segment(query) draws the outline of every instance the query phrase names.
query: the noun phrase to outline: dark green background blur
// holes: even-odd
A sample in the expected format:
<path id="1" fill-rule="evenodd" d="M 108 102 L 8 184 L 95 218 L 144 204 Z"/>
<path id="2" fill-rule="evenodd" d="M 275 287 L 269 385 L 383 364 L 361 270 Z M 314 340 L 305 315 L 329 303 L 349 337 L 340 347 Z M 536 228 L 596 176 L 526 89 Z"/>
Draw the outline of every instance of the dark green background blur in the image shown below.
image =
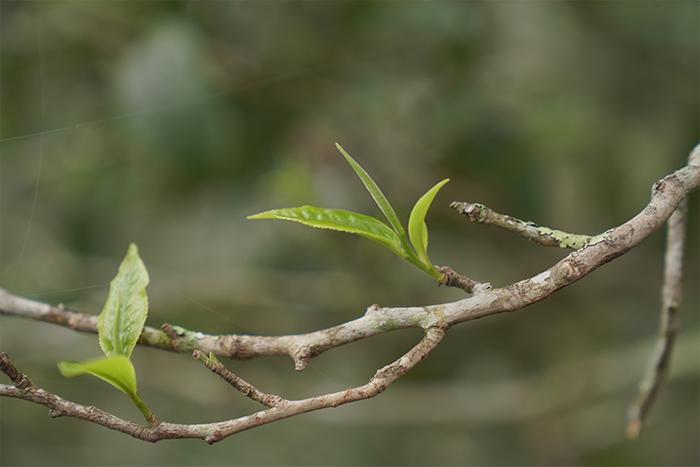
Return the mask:
<path id="1" fill-rule="evenodd" d="M 378 214 L 373 202 L 332 144 L 339 140 L 377 180 L 405 220 L 412 203 L 440 178 L 452 177 L 429 213 L 432 260 L 498 286 L 541 272 L 565 254 L 484 226 L 470 225 L 447 206 L 451 200 L 476 200 L 503 212 L 575 232 L 598 233 L 631 217 L 647 202 L 653 181 L 680 166 L 700 134 L 700 2 L 424 2 L 4 1 L 0 2 L 0 286 L 26 296 L 98 314 L 127 243 L 136 241 L 151 275 L 149 325 L 169 322 L 212 333 L 284 334 L 310 331 L 359 317 L 368 305 L 421 305 L 460 299 L 461 292 L 439 288 L 419 271 L 367 240 L 280 222 L 245 221 L 245 216 L 261 210 L 308 203 Z M 524 311 L 457 326 L 427 360 L 377 399 L 259 427 L 211 447 L 193 439 L 147 444 L 103 428 L 68 419 L 48 420 L 46 409 L 15 400 L 0 400 L 0 461 L 3 465 L 444 464 L 499 465 L 698 465 L 700 426 L 697 194 L 692 199 L 682 331 L 669 380 L 639 442 L 624 440 L 625 412 L 655 341 L 664 234 L 659 232 L 634 251 L 547 300 Z M 55 362 L 100 355 L 96 337 L 12 317 L 0 318 L 1 346 L 35 382 L 68 398 L 139 421 L 139 415 L 124 396 L 94 378 L 62 379 Z M 180 422 L 210 422 L 247 414 L 258 408 L 187 356 L 139 347 L 134 354 L 141 392 L 162 419 Z M 403 330 L 327 352 L 298 375 L 284 357 L 225 363 L 266 390 L 298 398 L 366 382 L 376 369 L 404 352 L 421 334 Z"/>

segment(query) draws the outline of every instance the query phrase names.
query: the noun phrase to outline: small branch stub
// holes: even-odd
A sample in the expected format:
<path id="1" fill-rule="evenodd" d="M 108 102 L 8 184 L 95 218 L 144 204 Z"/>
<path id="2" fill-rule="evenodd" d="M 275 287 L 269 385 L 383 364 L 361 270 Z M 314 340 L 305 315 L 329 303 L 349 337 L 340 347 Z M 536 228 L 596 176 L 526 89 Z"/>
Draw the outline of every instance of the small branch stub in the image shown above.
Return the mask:
<path id="1" fill-rule="evenodd" d="M 6 374 L 13 383 L 16 388 L 21 389 L 26 389 L 32 386 L 31 380 L 25 375 L 17 370 L 17 369 L 11 361 L 8 354 L 3 351 L 0 355 L 0 371 Z"/>
<path id="2" fill-rule="evenodd" d="M 349 403 L 370 398 L 379 394 L 426 356 L 438 345 L 444 334 L 444 330 L 437 328 L 429 328 L 422 340 L 397 360 L 383 368 L 366 384 L 336 392 L 298 400 L 288 400 L 261 392 L 226 369 L 211 356 L 207 357 L 198 350 L 193 355 L 247 396 L 267 406 L 267 409 L 253 414 L 219 422 L 199 424 L 179 424 L 164 422 L 144 426 L 123 419 L 92 406 L 86 406 L 67 400 L 34 385 L 28 390 L 0 384 L 0 396 L 11 397 L 28 401 L 48 407 L 50 416 L 67 416 L 93 423 L 127 434 L 135 438 L 150 442 L 168 439 L 195 438 L 213 444 L 239 432 L 289 417 L 321 409 L 335 407 Z M 29 380 L 16 369 L 4 352 L 0 357 L 0 369 L 17 382 Z"/>
<path id="3" fill-rule="evenodd" d="M 678 220 L 684 210 L 675 210 L 687 195 L 700 186 L 700 149 L 696 148 L 691 155 L 689 164 L 666 177 L 653 193 L 647 206 L 624 224 L 595 237 L 570 234 L 542 227 L 494 212 L 484 206 L 471 203 L 453 203 L 452 206 L 474 222 L 497 225 L 544 245 L 575 249 L 568 256 L 541 273 L 501 288 L 491 289 L 488 283 L 479 283 L 446 267 L 440 268 L 446 285 L 460 288 L 475 295 L 456 302 L 425 306 L 370 308 L 363 316 L 329 328 L 307 333 L 282 336 L 210 335 L 170 325 L 163 325 L 163 331 L 145 326 L 137 343 L 173 351 L 187 351 L 239 391 L 268 408 L 249 415 L 213 423 L 181 424 L 162 422 L 146 426 L 125 420 L 92 406 L 85 406 L 62 398 L 35 385 L 13 365 L 6 353 L 0 353 L 0 370 L 9 377 L 13 385 L 0 384 L 0 396 L 24 400 L 47 407 L 51 415 L 71 417 L 100 425 L 148 442 L 179 438 L 194 438 L 213 443 L 245 430 L 301 414 L 371 398 L 382 392 L 429 354 L 439 344 L 447 329 L 457 324 L 497 314 L 516 311 L 543 300 L 632 249 L 663 225 L 675 211 L 669 223 L 659 351 L 655 355 L 649 384 L 645 383 L 636 414 L 630 422 L 630 433 L 637 434 L 665 373 L 675 334 L 675 318 L 680 301 L 682 234 L 684 223 Z M 215 358 L 214 354 L 241 359 L 284 354 L 293 358 L 299 370 L 312 358 L 333 348 L 390 331 L 408 328 L 423 328 L 425 337 L 398 359 L 382 368 L 364 385 L 298 400 L 289 400 L 261 391 L 229 370 Z M 84 332 L 96 332 L 97 316 L 80 313 L 17 296 L 0 289 L 0 313 L 51 323 Z"/>
<path id="4" fill-rule="evenodd" d="M 480 283 L 470 278 L 456 272 L 451 268 L 446 266 L 438 267 L 438 271 L 444 275 L 440 285 L 459 288 L 470 294 L 474 293 L 475 289 L 482 283 Z"/>
<path id="5" fill-rule="evenodd" d="M 450 203 L 451 207 L 474 223 L 496 226 L 512 233 L 517 234 L 543 246 L 555 247 L 576 250 L 586 247 L 603 239 L 605 234 L 593 236 L 569 233 L 545 227 L 507 215 L 499 213 L 479 203 L 459 202 Z"/>

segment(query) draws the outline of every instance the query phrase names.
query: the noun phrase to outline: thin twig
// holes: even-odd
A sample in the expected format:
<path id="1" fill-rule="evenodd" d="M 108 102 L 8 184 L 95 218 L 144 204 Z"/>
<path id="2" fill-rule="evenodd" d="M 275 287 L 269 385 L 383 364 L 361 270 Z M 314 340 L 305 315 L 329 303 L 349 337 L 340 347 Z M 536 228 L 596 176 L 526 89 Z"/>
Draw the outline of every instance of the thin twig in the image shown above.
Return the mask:
<path id="1" fill-rule="evenodd" d="M 468 277 L 458 273 L 448 266 L 442 266 L 437 269 L 444 274 L 442 283 L 440 285 L 459 288 L 465 291 L 466 293 L 471 294 L 477 291 L 489 290 L 492 286 L 488 283 L 480 283 Z"/>
<path id="2" fill-rule="evenodd" d="M 594 242 L 602 240 L 604 234 L 593 236 L 569 233 L 545 227 L 507 215 L 499 213 L 479 203 L 459 202 L 454 201 L 450 205 L 453 209 L 467 217 L 471 222 L 495 226 L 524 237 L 543 246 L 556 247 L 575 250 L 580 249 Z"/>
<path id="3" fill-rule="evenodd" d="M 639 436 L 645 419 L 657 396 L 660 388 L 667 375 L 677 333 L 677 315 L 682 299 L 682 279 L 683 259 L 687 214 L 687 198 L 679 206 L 667 221 L 667 233 L 662 292 L 662 301 L 660 313 L 660 326 L 656 348 L 650 358 L 647 369 L 639 388 L 639 393 L 629 409 L 629 419 L 627 429 L 627 437 L 633 439 Z"/>
<path id="4" fill-rule="evenodd" d="M 11 361 L 8 354 L 4 352 L 0 352 L 0 371 L 6 374 L 18 389 L 26 389 L 32 386 L 33 384 L 29 378 L 25 375 L 17 370 L 17 369 Z"/>
<path id="5" fill-rule="evenodd" d="M 424 339 L 399 359 L 383 368 L 365 385 L 307 399 L 286 402 L 248 416 L 216 423 L 191 425 L 172 424 L 164 422 L 148 427 L 126 421 L 104 411 L 65 400 L 34 385 L 13 366 L 5 354 L 0 355 L 0 367 L 16 385 L 0 385 L 0 396 L 19 398 L 46 406 L 53 416 L 65 415 L 89 421 L 151 442 L 171 438 L 198 438 L 213 443 L 240 431 L 306 412 L 339 405 L 376 396 L 409 370 L 439 344 L 446 330 L 455 324 L 500 313 L 516 311 L 544 299 L 632 249 L 665 223 L 686 196 L 700 185 L 700 145 L 690 155 L 689 164 L 657 182 L 648 205 L 638 214 L 620 226 L 607 232 L 597 241 L 588 243 L 540 274 L 502 288 L 483 291 L 461 301 L 424 307 L 387 308 L 371 305 L 362 317 L 334 327 L 306 334 L 271 337 L 267 336 L 207 335 L 166 324 L 163 332 L 146 326 L 138 343 L 175 351 L 198 350 L 236 358 L 249 358 L 266 355 L 288 355 L 294 358 L 296 369 L 303 369 L 312 357 L 332 348 L 388 331 L 407 328 L 423 328 L 426 333 Z M 0 314 L 13 315 L 61 325 L 80 331 L 96 332 L 96 316 L 74 312 L 12 295 L 0 289 Z"/>
<path id="6" fill-rule="evenodd" d="M 487 290 L 456 302 L 427 306 L 401 307 L 380 307 L 374 304 L 359 318 L 333 327 L 304 334 L 275 336 L 235 335 L 210 335 L 171 325 L 163 325 L 167 332 L 146 326 L 139 340 L 140 344 L 173 351 L 188 352 L 198 349 L 207 354 L 211 352 L 218 356 L 239 359 L 246 359 L 263 356 L 288 355 L 293 359 L 297 370 L 303 370 L 312 358 L 330 349 L 390 331 L 409 328 L 427 328 L 445 325 L 449 326 L 462 322 L 504 312 L 519 310 L 544 299 L 553 293 L 571 284 L 600 266 L 629 251 L 661 226 L 685 197 L 700 185 L 700 156 L 692 157 L 689 164 L 656 183 L 650 202 L 641 212 L 628 221 L 607 232 L 602 241 L 589 244 L 587 248 L 574 251 L 550 268 L 537 275 L 502 288 Z M 97 316 L 73 311 L 17 296 L 0 289 L 0 313 L 43 321 L 86 332 L 96 332 Z"/>
<path id="7" fill-rule="evenodd" d="M 165 439 L 187 438 L 200 439 L 212 444 L 239 432 L 286 418 L 321 409 L 334 407 L 377 396 L 429 354 L 442 341 L 445 331 L 439 328 L 430 328 L 420 342 L 394 362 L 378 370 L 368 383 L 341 391 L 300 400 L 294 400 L 242 417 L 219 422 L 200 424 L 178 424 L 163 422 L 153 426 L 143 426 L 90 406 L 86 406 L 67 400 L 34 385 L 28 388 L 21 388 L 9 385 L 0 385 L 0 396 L 10 397 L 25 400 L 48 407 L 53 416 L 66 416 L 80 419 L 106 427 L 145 441 L 156 442 Z M 27 377 L 18 372 L 23 378 Z M 11 364 L 6 356 L 6 361 Z"/>
<path id="8" fill-rule="evenodd" d="M 228 369 L 214 357 L 213 353 L 208 356 L 198 350 L 193 350 L 193 357 L 201 362 L 210 370 L 219 376 L 241 393 L 247 397 L 269 408 L 274 407 L 288 403 L 287 400 L 278 395 L 264 393 L 251 384 Z"/>
<path id="9" fill-rule="evenodd" d="M 213 352 L 216 356 L 241 360 L 265 356 L 288 356 L 293 359 L 296 370 L 301 371 L 307 366 L 311 359 L 330 349 L 389 331 L 410 328 L 426 329 L 441 323 L 430 307 L 384 308 L 373 305 L 359 318 L 333 327 L 303 334 L 276 336 L 242 335 L 238 334 L 212 335 L 186 329 L 177 325 L 164 324 L 161 329 L 145 326 L 139 339 L 138 344 L 170 351 L 191 353 L 195 348 L 207 354 Z M 97 333 L 97 315 L 73 311 L 61 306 L 55 306 L 18 296 L 0 289 L 0 314 L 28 318 L 69 328 L 75 331 Z"/>

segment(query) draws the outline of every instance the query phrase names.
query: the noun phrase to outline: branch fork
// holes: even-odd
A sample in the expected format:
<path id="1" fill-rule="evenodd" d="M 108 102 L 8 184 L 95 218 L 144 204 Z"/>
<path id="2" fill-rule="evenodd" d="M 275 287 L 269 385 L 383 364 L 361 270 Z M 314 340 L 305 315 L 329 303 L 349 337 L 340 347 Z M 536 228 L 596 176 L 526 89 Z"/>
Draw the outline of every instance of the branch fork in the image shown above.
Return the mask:
<path id="1" fill-rule="evenodd" d="M 383 307 L 372 305 L 358 318 L 329 328 L 303 334 L 281 336 L 209 335 L 165 323 L 160 330 L 146 326 L 139 339 L 139 344 L 177 352 L 187 352 L 245 396 L 263 405 L 265 409 L 250 415 L 219 422 L 191 425 L 162 422 L 149 426 L 143 426 L 98 409 L 66 400 L 37 386 L 15 367 L 6 353 L 0 353 L 0 370 L 8 376 L 13 385 L 0 385 L 0 396 L 15 398 L 46 406 L 51 417 L 69 416 L 100 425 L 149 442 L 178 438 L 194 438 L 214 443 L 241 431 L 300 414 L 375 397 L 411 369 L 439 345 L 447 329 L 456 324 L 497 314 L 519 310 L 544 299 L 632 249 L 668 221 L 668 231 L 659 341 L 637 399 L 630 409 L 629 436 L 637 436 L 666 374 L 676 332 L 676 316 L 680 305 L 685 218 L 685 197 L 700 186 L 700 145 L 691 152 L 688 164 L 655 184 L 648 205 L 638 214 L 620 226 L 595 236 L 566 233 L 498 213 L 480 204 L 455 202 L 450 205 L 472 222 L 497 226 L 544 246 L 553 246 L 575 250 L 544 272 L 505 287 L 492 289 L 489 283 L 479 283 L 445 266 L 439 269 L 444 275 L 443 285 L 457 287 L 472 295 L 456 302 L 414 307 Z M 421 328 L 425 333 L 423 339 L 397 360 L 379 369 L 366 384 L 341 391 L 298 400 L 289 400 L 278 395 L 265 393 L 224 366 L 215 356 L 242 359 L 284 354 L 292 358 L 297 370 L 302 371 L 313 358 L 330 349 L 387 332 L 407 328 Z M 18 297 L 0 288 L 0 314 L 28 318 L 84 332 L 96 333 L 97 316 Z"/>
<path id="2" fill-rule="evenodd" d="M 443 266 L 438 268 L 437 270 L 443 274 L 443 278 L 439 285 L 459 288 L 463 290 L 468 294 L 471 294 L 491 289 L 491 284 L 478 282 L 468 277 L 458 273 L 448 266 Z"/>

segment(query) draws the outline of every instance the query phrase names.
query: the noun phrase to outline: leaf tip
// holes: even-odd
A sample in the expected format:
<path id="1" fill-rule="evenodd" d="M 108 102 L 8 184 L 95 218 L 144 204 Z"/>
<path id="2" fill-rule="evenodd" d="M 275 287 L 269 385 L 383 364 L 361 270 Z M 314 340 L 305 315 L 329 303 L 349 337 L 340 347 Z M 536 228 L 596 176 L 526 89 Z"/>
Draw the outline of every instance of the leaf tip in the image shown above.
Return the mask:
<path id="1" fill-rule="evenodd" d="M 133 242 L 131 242 L 128 247 L 127 252 L 127 256 L 133 255 L 138 256 L 139 254 L 138 250 L 138 246 Z"/>
<path id="2" fill-rule="evenodd" d="M 56 364 L 62 376 L 67 377 L 72 377 L 76 375 L 71 370 L 72 366 L 72 362 L 65 361 L 61 361 Z"/>
<path id="3" fill-rule="evenodd" d="M 354 161 L 346 150 L 337 142 L 335 142 L 335 145 L 337 149 L 346 160 L 348 160 L 348 162 L 352 160 Z"/>

